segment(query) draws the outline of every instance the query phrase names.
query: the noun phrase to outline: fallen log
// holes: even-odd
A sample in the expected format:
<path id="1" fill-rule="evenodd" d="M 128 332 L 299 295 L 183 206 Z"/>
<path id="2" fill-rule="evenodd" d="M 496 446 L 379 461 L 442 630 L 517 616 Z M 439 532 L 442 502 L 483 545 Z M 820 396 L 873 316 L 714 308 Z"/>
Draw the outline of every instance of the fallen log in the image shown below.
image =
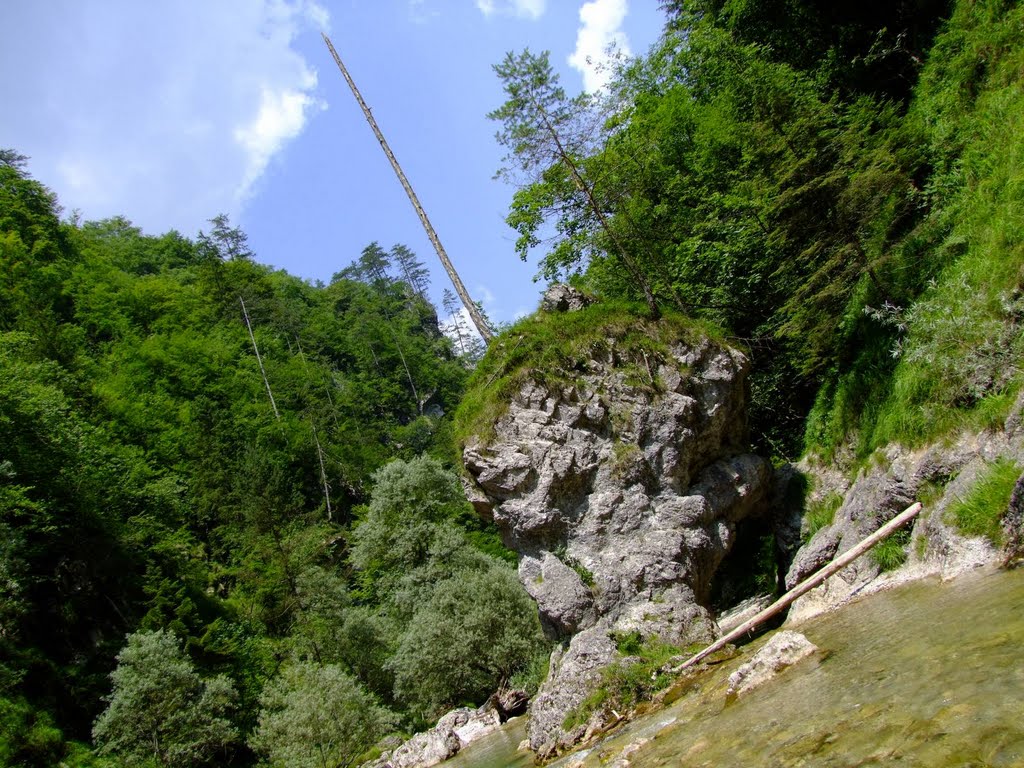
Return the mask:
<path id="1" fill-rule="evenodd" d="M 768 619 L 776 615 L 805 593 L 818 586 L 834 574 L 855 560 L 916 516 L 922 508 L 921 502 L 916 502 L 852 548 L 848 550 L 785 594 L 775 602 L 756 615 L 679 665 L 668 671 L 674 675 L 697 663 L 744 635 Z"/>

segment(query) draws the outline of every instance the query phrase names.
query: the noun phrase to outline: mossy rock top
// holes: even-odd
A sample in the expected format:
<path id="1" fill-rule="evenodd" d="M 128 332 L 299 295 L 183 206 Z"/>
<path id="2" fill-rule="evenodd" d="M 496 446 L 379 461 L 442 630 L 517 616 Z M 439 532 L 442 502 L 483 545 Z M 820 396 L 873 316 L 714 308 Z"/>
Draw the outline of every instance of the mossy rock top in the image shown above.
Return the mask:
<path id="1" fill-rule="evenodd" d="M 650 319 L 641 305 L 618 302 L 599 302 L 580 310 L 568 312 L 539 311 L 521 320 L 493 340 L 470 380 L 466 394 L 455 415 L 456 440 L 459 450 L 471 441 L 487 443 L 493 433 L 494 425 L 505 413 L 511 401 L 527 382 L 551 389 L 579 386 L 597 366 L 614 368 L 633 378 L 635 386 L 656 391 L 659 385 L 654 372 L 662 365 L 675 361 L 674 348 L 711 342 L 717 346 L 727 346 L 722 331 L 711 324 L 668 311 L 656 320 Z"/>

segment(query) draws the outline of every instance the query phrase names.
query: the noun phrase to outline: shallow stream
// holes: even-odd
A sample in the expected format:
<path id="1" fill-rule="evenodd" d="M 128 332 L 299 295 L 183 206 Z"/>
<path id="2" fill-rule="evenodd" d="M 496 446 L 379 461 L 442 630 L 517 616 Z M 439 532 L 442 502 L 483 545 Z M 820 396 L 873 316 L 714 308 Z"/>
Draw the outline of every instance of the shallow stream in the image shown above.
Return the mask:
<path id="1" fill-rule="evenodd" d="M 742 648 L 739 655 L 677 688 L 674 703 L 628 723 L 591 748 L 560 759 L 555 766 L 731 766 L 785 768 L 800 766 L 847 768 L 854 766 L 989 767 L 1024 768 L 1024 568 L 1013 572 L 979 571 L 949 583 L 919 582 L 863 598 L 845 608 L 793 628 L 804 633 L 822 652 L 781 673 L 780 677 L 734 701 L 725 701 L 727 677 L 768 639 L 764 637 Z M 492 737 L 475 744 L 448 764 L 460 768 L 515 768 L 532 764 L 532 756 L 515 750 L 526 729 L 521 718 Z"/>

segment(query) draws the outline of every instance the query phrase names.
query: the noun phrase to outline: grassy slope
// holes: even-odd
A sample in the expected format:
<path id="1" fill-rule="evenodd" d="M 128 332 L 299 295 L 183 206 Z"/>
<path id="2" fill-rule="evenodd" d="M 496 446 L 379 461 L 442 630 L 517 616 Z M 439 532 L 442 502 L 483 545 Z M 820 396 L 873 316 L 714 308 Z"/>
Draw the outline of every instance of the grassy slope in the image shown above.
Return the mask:
<path id="1" fill-rule="evenodd" d="M 960 2 L 944 33 L 938 38 L 926 64 L 908 117 L 926 126 L 933 169 L 926 192 L 931 208 L 927 219 L 897 250 L 888 268 L 891 275 L 932 274 L 913 304 L 875 315 L 876 332 L 866 334 L 850 368 L 822 390 L 807 425 L 806 450 L 826 460 L 849 448 L 859 461 L 891 441 L 915 446 L 961 429 L 999 425 L 1021 387 L 1022 377 L 1018 362 L 1024 347 L 1020 321 L 1024 314 L 1024 99 L 1024 8 L 1013 3 L 984 1 Z M 863 303 L 855 298 L 847 317 L 865 316 Z"/>
<path id="2" fill-rule="evenodd" d="M 586 371 L 589 360 L 607 357 L 613 346 L 620 366 L 626 370 L 635 369 L 638 384 L 657 386 L 657 382 L 648 382 L 649 370 L 666 357 L 670 343 L 708 338 L 723 343 L 723 333 L 713 325 L 668 312 L 657 322 L 645 319 L 642 306 L 623 302 L 603 301 L 578 312 L 554 313 L 539 311 L 515 324 L 489 345 L 488 351 L 475 370 L 455 417 L 456 445 L 461 449 L 472 436 L 485 441 L 493 434 L 493 426 L 505 411 L 511 398 L 528 379 L 547 385 L 569 384 Z"/>

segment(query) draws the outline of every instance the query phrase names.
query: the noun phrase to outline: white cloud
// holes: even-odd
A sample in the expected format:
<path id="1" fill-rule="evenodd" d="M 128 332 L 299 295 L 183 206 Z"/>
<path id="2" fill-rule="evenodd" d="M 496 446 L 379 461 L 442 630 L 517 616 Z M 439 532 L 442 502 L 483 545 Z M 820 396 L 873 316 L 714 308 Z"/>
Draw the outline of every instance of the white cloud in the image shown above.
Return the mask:
<path id="1" fill-rule="evenodd" d="M 482 303 L 487 311 L 491 311 L 495 308 L 496 298 L 493 292 L 486 286 L 482 284 L 477 284 L 476 291 L 474 299 Z"/>
<path id="2" fill-rule="evenodd" d="M 324 105 L 315 95 L 317 74 L 295 47 L 300 33 L 327 28 L 330 15 L 316 0 L 184 0 L 173 3 L 140 3 L 135 0 L 53 0 L 47 3 L 0 4 L 0 27 L 20 30 L 0 50 L 0 133 L 7 144 L 30 156 L 30 172 L 57 192 L 66 208 L 80 208 L 87 219 L 123 214 L 150 232 L 175 228 L 192 235 L 217 213 L 237 214 L 272 161 Z M 35 63 L 29 69 L 18 63 L 30 57 Z"/>
<path id="3" fill-rule="evenodd" d="M 622 28 L 628 9 L 628 0 L 592 0 L 581 5 L 579 14 L 581 25 L 577 34 L 576 50 L 568 57 L 568 63 L 582 74 L 585 91 L 594 93 L 606 85 L 612 74 L 608 53 L 609 47 L 614 47 L 616 51 L 627 56 L 631 54 L 628 39 Z"/>
<path id="4" fill-rule="evenodd" d="M 271 159 L 287 142 L 300 134 L 305 125 L 308 111 L 313 107 L 325 108 L 325 104 L 302 90 L 284 89 L 279 91 L 263 88 L 258 113 L 252 121 L 235 129 L 233 138 L 246 150 L 247 164 L 244 176 L 237 189 L 236 195 L 241 201 L 247 197 L 253 185 L 263 173 Z M 316 86 L 316 76 L 310 72 L 309 90 Z"/>
<path id="5" fill-rule="evenodd" d="M 544 14 L 546 7 L 546 0 L 476 0 L 476 6 L 487 18 L 495 14 L 537 20 Z"/>

